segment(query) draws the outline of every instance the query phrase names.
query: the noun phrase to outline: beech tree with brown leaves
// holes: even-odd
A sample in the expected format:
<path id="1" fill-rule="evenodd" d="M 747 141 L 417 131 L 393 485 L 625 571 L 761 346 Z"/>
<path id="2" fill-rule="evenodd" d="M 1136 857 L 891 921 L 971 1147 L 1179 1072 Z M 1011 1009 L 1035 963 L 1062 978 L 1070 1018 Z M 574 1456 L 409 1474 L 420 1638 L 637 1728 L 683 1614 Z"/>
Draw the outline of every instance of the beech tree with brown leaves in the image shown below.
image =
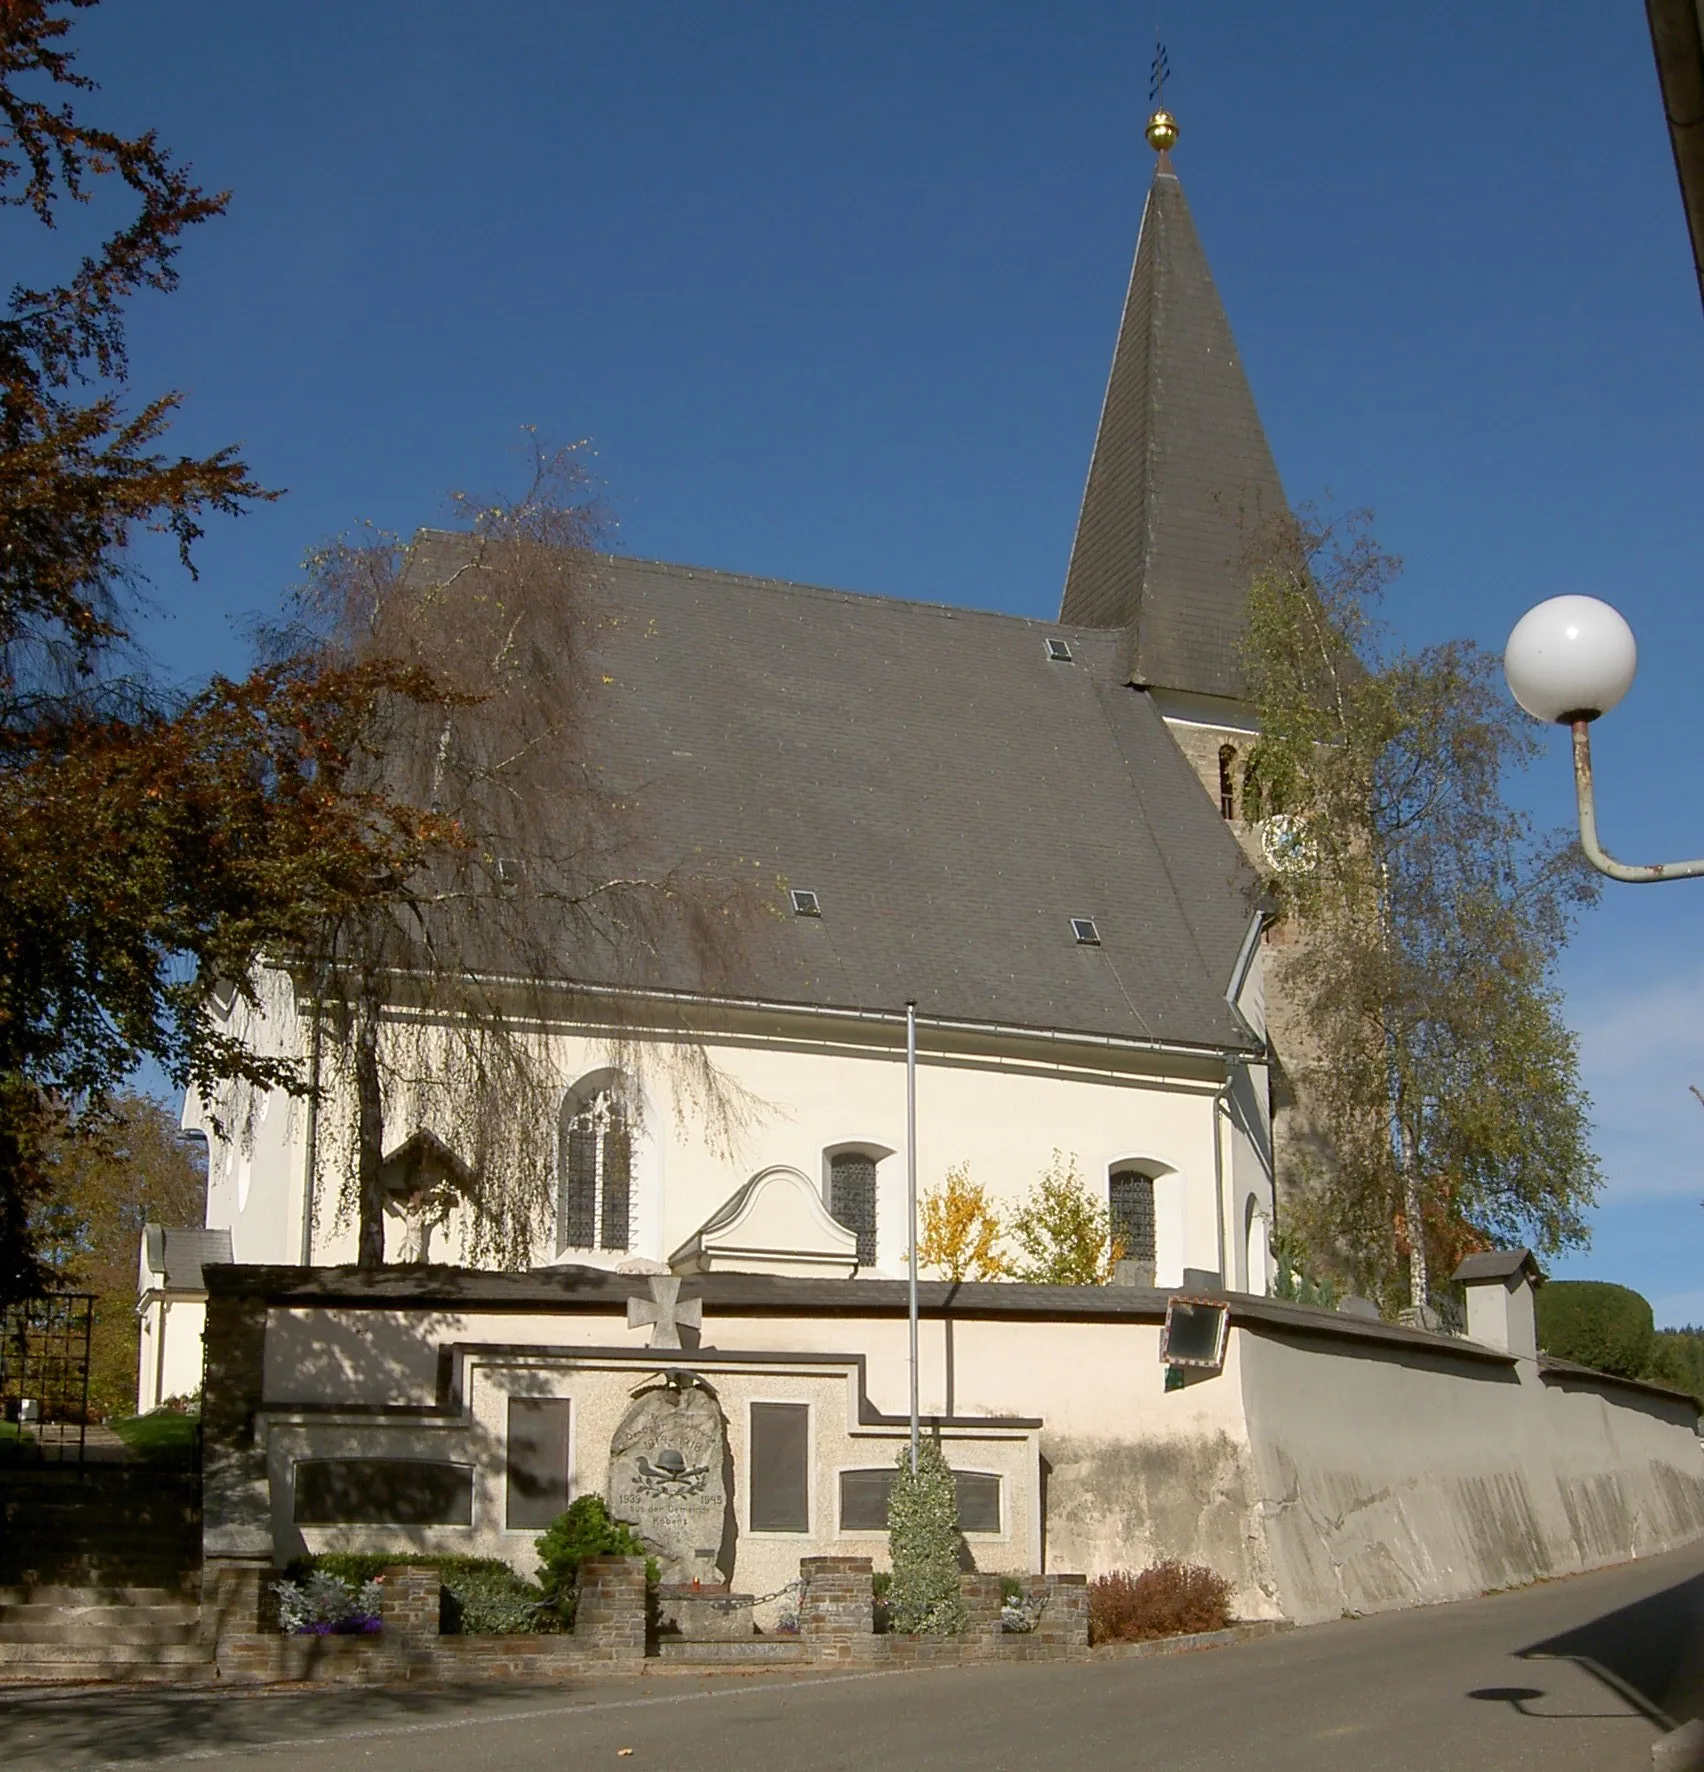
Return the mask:
<path id="1" fill-rule="evenodd" d="M 376 702 L 436 695 L 428 673 L 374 656 L 335 665 L 313 655 L 281 660 L 240 683 L 218 680 L 184 702 L 123 662 L 133 590 L 125 548 L 144 529 L 171 534 L 186 568 L 209 515 L 234 516 L 269 494 L 231 447 L 200 457 L 171 454 L 164 441 L 182 400 L 171 390 L 132 400 L 125 346 L 125 305 L 141 290 L 171 291 L 184 234 L 223 213 L 228 196 L 199 188 L 150 132 L 127 138 L 80 120 L 70 100 L 94 92 L 66 43 L 73 15 L 94 0 L 5 0 L 0 10 L 0 209 L 6 221 L 55 231 L 65 208 L 118 189 L 130 216 L 56 283 L 14 289 L 0 324 L 0 1298 L 19 1296 L 47 1283 L 34 1228 L 52 1179 L 47 1149 L 67 1128 L 97 1128 L 114 1093 L 142 1059 L 154 1059 L 179 1084 L 232 1078 L 302 1087 L 290 1065 L 259 1059 L 225 1036 L 208 1003 L 219 980 L 247 992 L 260 955 L 301 944 L 452 834 L 442 819 L 384 791 L 364 749 Z"/>

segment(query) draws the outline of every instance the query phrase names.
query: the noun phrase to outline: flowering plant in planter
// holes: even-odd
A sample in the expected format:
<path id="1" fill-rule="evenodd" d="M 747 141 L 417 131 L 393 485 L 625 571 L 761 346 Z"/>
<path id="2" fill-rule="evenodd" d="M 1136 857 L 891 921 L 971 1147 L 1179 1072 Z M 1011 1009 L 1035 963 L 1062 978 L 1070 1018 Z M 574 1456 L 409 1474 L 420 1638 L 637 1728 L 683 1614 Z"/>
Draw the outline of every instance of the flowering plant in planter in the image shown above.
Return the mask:
<path id="1" fill-rule="evenodd" d="M 315 1635 L 345 1635 L 377 1633 L 382 1628 L 380 1615 L 382 1578 L 376 1577 L 354 1586 L 336 1576 L 314 1570 L 301 1582 L 286 1580 L 272 1584 L 278 1598 L 280 1627 L 288 1634 Z"/>

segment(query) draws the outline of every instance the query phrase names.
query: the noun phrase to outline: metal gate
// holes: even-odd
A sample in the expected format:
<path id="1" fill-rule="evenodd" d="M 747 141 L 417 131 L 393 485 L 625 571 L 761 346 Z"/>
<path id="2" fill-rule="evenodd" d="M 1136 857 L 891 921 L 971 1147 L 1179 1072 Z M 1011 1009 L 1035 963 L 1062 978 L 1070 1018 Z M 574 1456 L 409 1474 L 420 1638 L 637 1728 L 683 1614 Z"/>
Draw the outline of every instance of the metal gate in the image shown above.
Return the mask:
<path id="1" fill-rule="evenodd" d="M 58 1293 L 18 1301 L 0 1311 L 0 1407 L 7 1425 L 4 1455 L 22 1462 L 83 1464 L 88 1408 L 89 1373 L 94 1294 Z"/>

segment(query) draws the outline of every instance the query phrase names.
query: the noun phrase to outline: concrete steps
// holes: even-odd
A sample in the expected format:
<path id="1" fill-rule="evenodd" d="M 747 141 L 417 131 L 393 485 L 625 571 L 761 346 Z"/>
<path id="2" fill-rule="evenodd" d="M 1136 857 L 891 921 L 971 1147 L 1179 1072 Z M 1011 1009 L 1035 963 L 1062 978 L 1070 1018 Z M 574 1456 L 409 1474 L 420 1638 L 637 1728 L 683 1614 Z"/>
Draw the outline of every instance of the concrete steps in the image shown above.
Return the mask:
<path id="1" fill-rule="evenodd" d="M 689 1641 L 664 1636 L 657 1641 L 656 1658 L 666 1664 L 755 1667 L 805 1664 L 809 1658 L 809 1645 L 797 1638 L 758 1637 L 727 1641 Z"/>
<path id="2" fill-rule="evenodd" d="M 211 1662 L 211 1650 L 199 1642 L 199 1606 L 180 1591 L 161 1587 L 100 1588 L 59 1586 L 0 1589 L 0 1684 L 192 1678 Z"/>

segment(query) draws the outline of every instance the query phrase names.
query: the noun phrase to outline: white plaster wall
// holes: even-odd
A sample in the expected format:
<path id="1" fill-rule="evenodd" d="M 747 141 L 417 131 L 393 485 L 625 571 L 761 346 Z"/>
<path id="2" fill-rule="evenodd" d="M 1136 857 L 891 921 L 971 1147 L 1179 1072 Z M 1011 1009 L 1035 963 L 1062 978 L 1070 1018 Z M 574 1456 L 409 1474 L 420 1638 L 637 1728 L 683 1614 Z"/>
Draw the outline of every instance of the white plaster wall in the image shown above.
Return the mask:
<path id="1" fill-rule="evenodd" d="M 141 1314 L 139 1347 L 137 1413 L 147 1413 L 169 1398 L 200 1394 L 203 1376 L 203 1334 L 206 1312 L 203 1299 L 165 1299 L 155 1294 Z"/>
<path id="2" fill-rule="evenodd" d="M 981 1567 L 1099 1571 L 1177 1556 L 1214 1566 L 1232 1582 L 1239 1614 L 1313 1620 L 1465 1596 L 1670 1548 L 1704 1533 L 1704 1466 L 1690 1406 L 1599 1383 L 1541 1381 L 1536 1363 L 1488 1363 L 1453 1345 L 1406 1346 L 1235 1326 L 1223 1371 L 1166 1391 L 1157 1324 L 1125 1320 L 967 1317 L 921 1323 L 921 1409 L 956 1418 L 947 1435 L 955 1464 L 1005 1474 L 1011 1511 L 998 1538 L 975 1550 Z M 308 1308 L 269 1312 L 263 1413 L 275 1423 L 275 1458 L 332 1451 L 462 1458 L 479 1467 L 478 1547 L 524 1562 L 522 1537 L 501 1527 L 504 1411 L 518 1384 L 577 1401 L 575 1483 L 600 1489 L 610 1432 L 645 1364 L 614 1363 L 596 1350 L 644 1351 L 647 1333 L 612 1313 L 422 1312 Z M 748 1534 L 736 1575 L 748 1592 L 790 1581 L 799 1555 L 881 1546 L 839 1535 L 833 1505 L 837 1470 L 891 1459 L 904 1428 L 858 1425 L 851 1376 L 861 1355 L 873 1409 L 902 1420 L 908 1403 L 904 1317 L 710 1313 L 705 1340 L 735 1361 L 697 1361 L 719 1390 L 742 1473 L 746 1408 L 753 1398 L 812 1402 L 817 1496 L 809 1534 Z M 326 1406 L 430 1405 L 437 1401 L 441 1349 L 460 1346 L 462 1410 L 447 1421 L 338 1419 Z M 469 1548 L 466 1530 L 387 1533 L 383 1547 Z M 274 1463 L 274 1534 L 282 1552 L 293 1532 Z M 372 1533 L 309 1535 L 314 1548 L 372 1538 Z M 977 1418 L 1040 1417 L 1040 1432 L 1013 1427 Z"/>
<path id="3" fill-rule="evenodd" d="M 1262 1512 L 1284 1613 L 1303 1622 L 1468 1596 L 1670 1548 L 1704 1533 L 1704 1465 L 1690 1408 L 1603 1385 L 1564 1387 L 1540 1379 L 1535 1362 L 1499 1367 L 1453 1356 L 1238 1330 L 1247 1419 Z"/>
<path id="4" fill-rule="evenodd" d="M 926 1034 L 917 1084 L 919 1189 L 939 1186 L 949 1168 L 964 1161 L 999 1205 L 1011 1206 L 1031 1188 L 1058 1150 L 1075 1158 L 1084 1181 L 1104 1191 L 1109 1165 L 1136 1153 L 1171 1172 L 1159 1231 L 1161 1273 L 1180 1277 L 1185 1266 L 1221 1269 L 1216 1169 L 1213 1068 L 1121 1056 L 1092 1071 L 997 1051 L 930 1051 Z M 905 1079 L 902 1053 L 890 1043 L 808 1042 L 754 1029 L 748 1040 L 716 1042 L 712 1054 L 735 1093 L 753 1105 L 747 1120 L 726 1143 L 710 1135 L 692 1098 L 675 1084 L 681 1069 L 669 1040 L 638 1041 L 643 1118 L 635 1150 L 635 1247 L 626 1252 L 564 1251 L 560 1259 L 612 1267 L 630 1255 L 665 1261 L 751 1174 L 782 1163 L 826 1180 L 826 1152 L 852 1146 L 888 1152 L 878 1163 L 878 1274 L 896 1278 L 905 1271 Z M 244 1210 L 227 1203 L 236 1190 L 217 1181 L 224 1151 L 214 1151 L 218 1222 L 250 1227 L 238 1260 L 296 1261 L 303 1149 L 299 1117 L 286 1115 L 276 1141 L 261 1126 Z M 355 1225 L 335 1218 L 338 1135 L 333 1104 L 323 1116 L 315 1261 L 330 1264 L 354 1259 Z M 611 1062 L 606 1042 L 590 1033 L 557 1037 L 552 1052 L 565 1090 Z M 433 1260 L 466 1260 L 466 1226 L 453 1221 L 433 1239 Z M 539 1225 L 534 1260 L 557 1257 L 552 1226 Z M 399 1118 L 387 1127 L 387 1143 L 398 1142 L 414 1129 Z M 262 1230 L 261 1195 L 272 1202 Z"/>
<path id="5" fill-rule="evenodd" d="M 1232 1582 L 1241 1616 L 1275 1616 L 1276 1586 L 1261 1536 L 1234 1348 L 1226 1371 L 1166 1392 L 1157 1323 L 982 1318 L 924 1319 L 919 1328 L 921 1412 L 958 1418 L 945 1437 L 954 1466 L 1002 1473 L 1007 1507 L 1002 1533 L 969 1541 L 979 1567 L 1014 1571 L 1039 1567 L 1095 1573 L 1179 1554 L 1215 1567 Z M 268 1413 L 288 1415 L 292 1405 L 430 1405 L 437 1397 L 440 1347 L 469 1347 L 466 1418 L 455 1450 L 413 1454 L 471 1459 L 483 1472 L 475 1498 L 479 1551 L 529 1566 L 531 1535 L 501 1529 L 501 1451 L 508 1394 L 551 1394 L 577 1399 L 575 1482 L 602 1492 L 610 1434 L 643 1367 L 623 1366 L 612 1379 L 499 1377 L 510 1366 L 524 1372 L 555 1348 L 570 1362 L 584 1350 L 645 1347 L 647 1332 L 610 1313 L 452 1313 L 312 1308 L 269 1312 L 264 1393 Z M 706 1343 L 754 1358 L 742 1374 L 702 1362 L 727 1412 L 737 1474 L 745 1470 L 745 1405 L 754 1399 L 812 1401 L 817 1486 L 811 1534 L 747 1534 L 744 1512 L 738 1581 L 758 1593 L 793 1578 L 801 1554 L 886 1554 L 882 1535 L 841 1535 L 834 1515 L 839 1468 L 887 1463 L 905 1437 L 903 1427 L 860 1427 L 846 1371 L 863 1355 L 867 1398 L 874 1410 L 903 1420 L 908 1408 L 908 1335 L 904 1317 L 789 1316 L 711 1312 Z M 387 1535 L 385 1548 L 468 1548 L 466 1531 L 437 1529 Z M 291 1446 L 359 1450 L 360 1431 L 324 1422 Z M 362 1538 L 360 1530 L 308 1529 L 308 1548 L 328 1548 Z M 295 1541 L 274 1471 L 275 1536 L 282 1552 Z M 976 1417 L 1043 1417 L 1040 1431 L 974 1426 Z M 764 1353 L 821 1356 L 814 1374 L 777 1361 L 764 1369 Z M 412 1422 L 371 1430 L 385 1441 L 439 1432 Z M 836 1373 L 833 1407 L 822 1400 L 823 1371 Z M 692 1364 L 691 1353 L 658 1358 Z"/>
<path id="6" fill-rule="evenodd" d="M 210 1100 L 191 1088 L 181 1118 L 186 1130 L 202 1132 L 208 1143 L 207 1227 L 231 1230 L 233 1259 L 240 1263 L 295 1263 L 300 1260 L 306 1104 L 282 1090 L 260 1090 L 246 1084 L 226 1084 Z M 306 1036 L 296 1014 L 294 991 L 286 974 L 265 969 L 257 975 L 258 1009 L 235 1000 L 221 1030 L 263 1056 L 298 1056 Z"/>

